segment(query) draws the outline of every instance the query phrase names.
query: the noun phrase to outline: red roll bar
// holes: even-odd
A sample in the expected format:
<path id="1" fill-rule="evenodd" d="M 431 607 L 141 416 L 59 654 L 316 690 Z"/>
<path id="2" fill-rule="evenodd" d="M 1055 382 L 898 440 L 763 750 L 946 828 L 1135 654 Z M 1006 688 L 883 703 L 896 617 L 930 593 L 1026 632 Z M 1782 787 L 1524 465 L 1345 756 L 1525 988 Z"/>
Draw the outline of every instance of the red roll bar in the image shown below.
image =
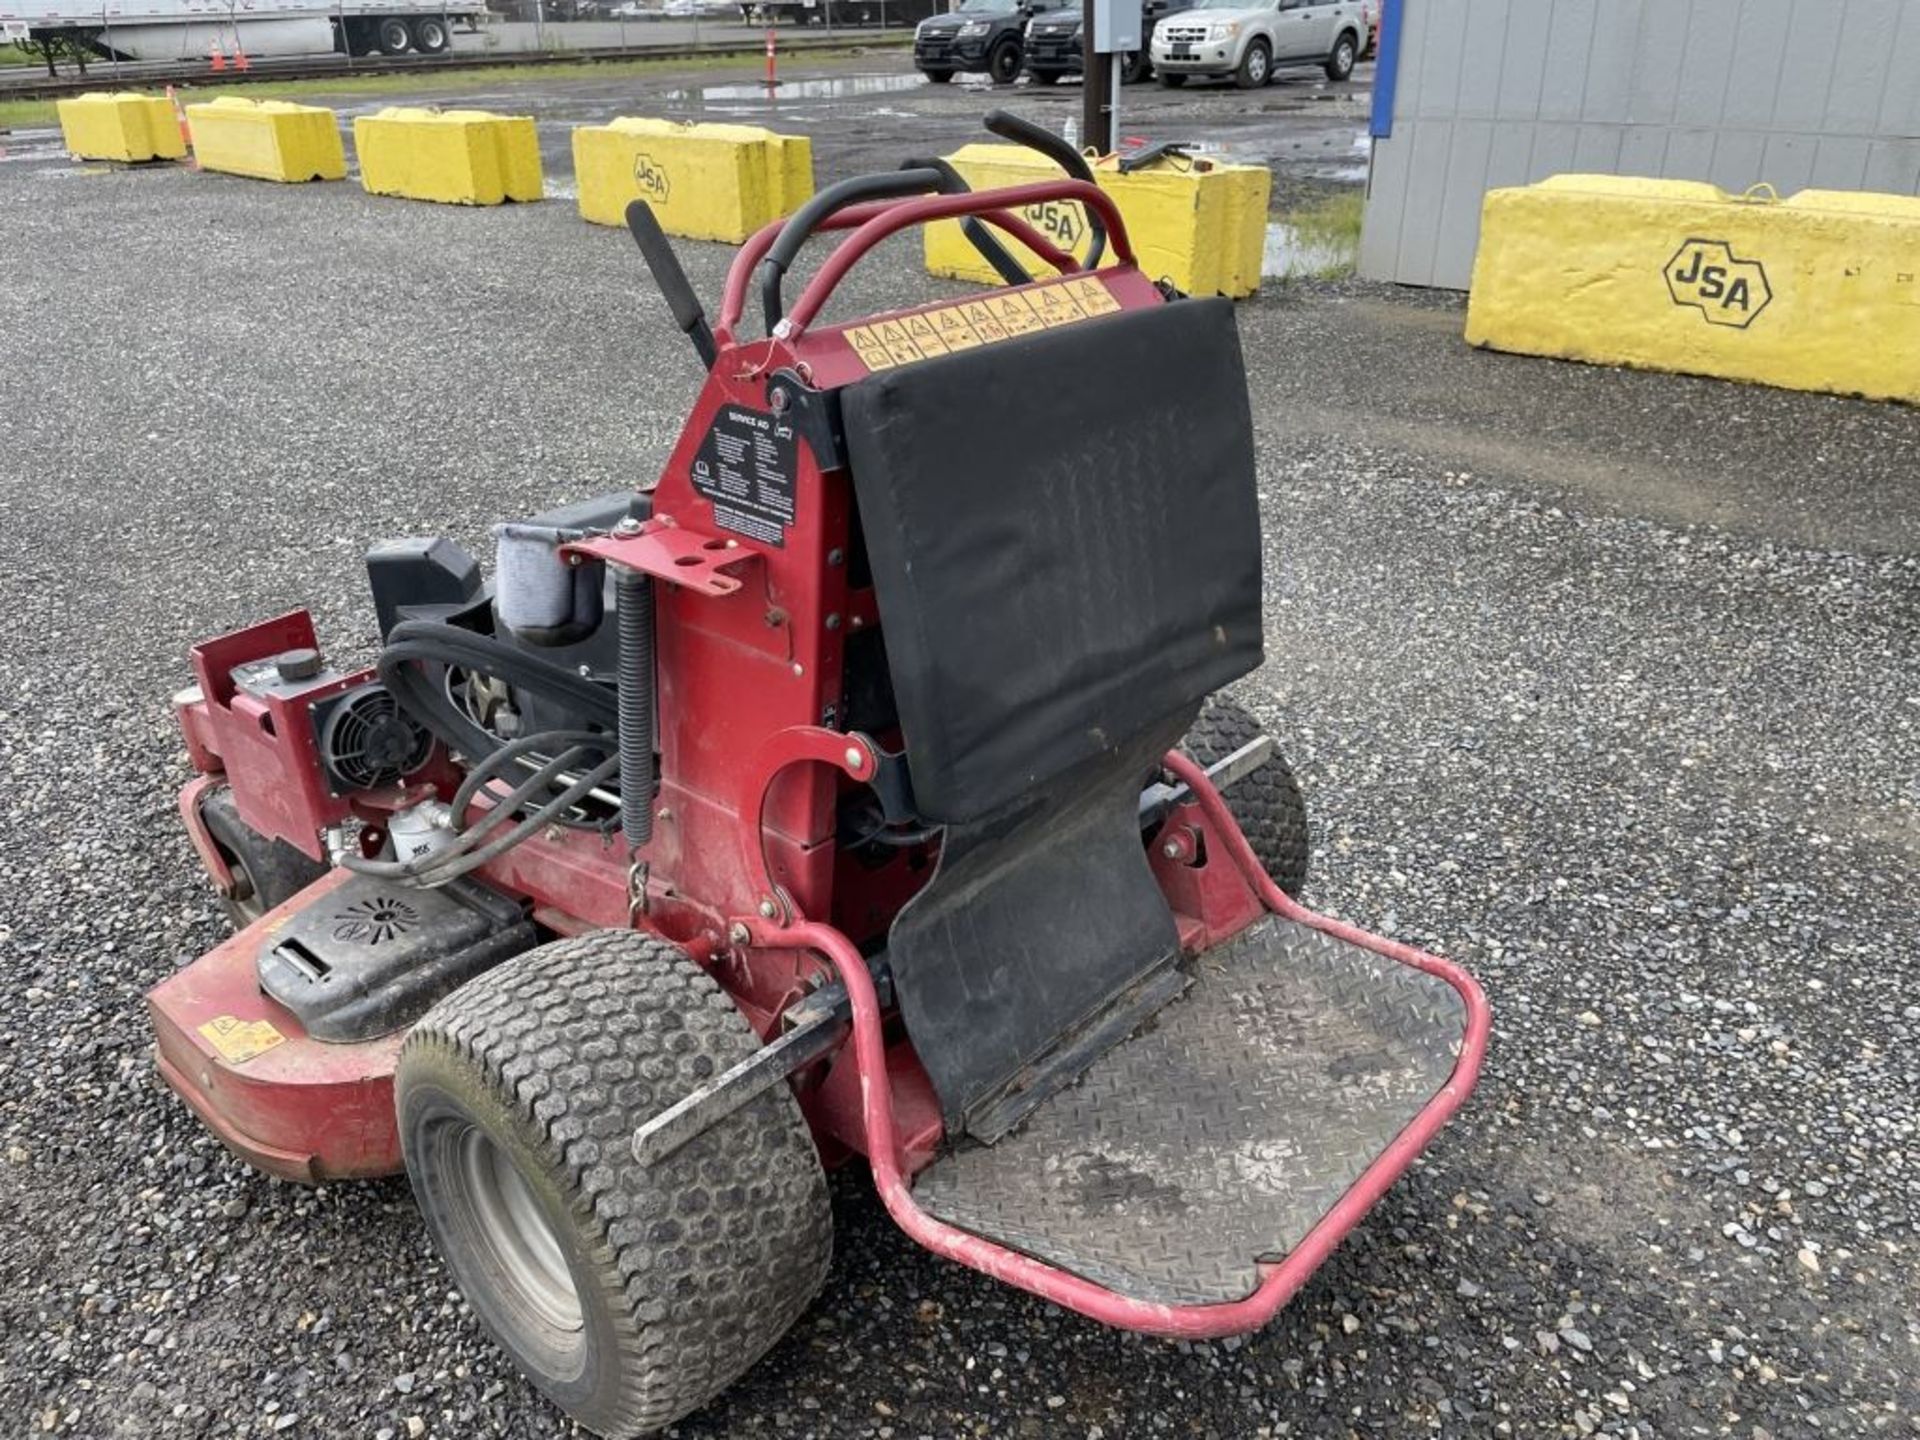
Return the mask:
<path id="1" fill-rule="evenodd" d="M 910 225 L 973 214 L 1034 252 L 1041 260 L 1064 274 L 1079 268 L 1077 261 L 1006 207 L 1040 203 L 1052 199 L 1070 199 L 1096 206 L 1105 222 L 1117 256 L 1131 264 L 1134 256 L 1118 210 L 1103 192 L 1080 181 L 1058 180 L 1002 189 L 857 204 L 828 215 L 819 223 L 818 230 L 862 230 L 835 250 L 796 303 L 795 313 L 812 298 L 809 322 L 849 268 L 882 238 Z M 735 343 L 735 329 L 742 316 L 753 273 L 784 227 L 785 219 L 772 221 L 754 234 L 738 250 L 725 280 L 715 338 L 722 346 Z M 834 273 L 824 292 L 813 298 L 821 278 L 848 251 L 852 251 Z M 862 239 L 867 226 L 891 214 L 896 221 Z"/>

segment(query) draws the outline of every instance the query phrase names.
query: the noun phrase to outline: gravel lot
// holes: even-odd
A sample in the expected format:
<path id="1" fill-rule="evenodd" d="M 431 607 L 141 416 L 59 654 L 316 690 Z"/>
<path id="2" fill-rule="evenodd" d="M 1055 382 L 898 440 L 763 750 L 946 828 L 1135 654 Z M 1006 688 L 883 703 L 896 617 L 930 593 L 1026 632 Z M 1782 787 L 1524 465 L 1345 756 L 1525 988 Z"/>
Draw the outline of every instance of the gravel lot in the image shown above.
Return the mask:
<path id="1" fill-rule="evenodd" d="M 1832 399 L 1479 355 L 1462 347 L 1455 302 L 1351 284 L 1278 288 L 1240 311 L 1262 448 L 1272 662 L 1247 688 L 1300 766 L 1317 827 L 1311 901 L 1469 963 L 1490 991 L 1497 1027 L 1485 1080 L 1459 1119 L 1269 1330 L 1241 1342 L 1175 1346 L 1105 1331 L 925 1255 L 895 1232 L 857 1172 L 835 1181 L 839 1250 L 826 1297 L 738 1388 L 675 1432 L 688 1436 L 1705 1436 L 1916 1435 L 1920 1358 L 1920 995 L 1914 874 L 1920 847 L 1920 412 Z M 195 638 L 304 602 L 338 650 L 366 651 L 361 549 L 389 534 L 443 530 L 476 544 L 489 520 L 649 476 L 664 459 L 697 377 L 622 234 L 583 227 L 564 203 L 482 213 L 369 199 L 347 185 L 285 189 L 177 170 L 93 173 L 34 157 L 0 167 L 0 519 L 0 766 L 13 816 L 0 843 L 0 1434 L 552 1436 L 571 1432 L 486 1343 L 428 1247 L 403 1182 L 297 1189 L 234 1163 L 151 1077 L 141 992 L 222 933 L 172 809 L 186 769 L 165 703 Z M 848 312 L 944 293 L 899 252 L 856 273 Z M 820 139 L 823 175 L 880 157 L 851 124 Z M 726 251 L 683 247 L 702 293 L 716 295 Z"/>

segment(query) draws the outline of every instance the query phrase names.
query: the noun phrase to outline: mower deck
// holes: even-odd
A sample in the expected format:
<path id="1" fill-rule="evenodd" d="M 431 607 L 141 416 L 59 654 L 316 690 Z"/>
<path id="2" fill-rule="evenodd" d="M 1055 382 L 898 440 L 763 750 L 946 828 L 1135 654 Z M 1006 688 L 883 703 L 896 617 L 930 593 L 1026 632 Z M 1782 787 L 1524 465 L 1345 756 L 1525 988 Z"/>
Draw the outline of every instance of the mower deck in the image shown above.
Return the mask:
<path id="1" fill-rule="evenodd" d="M 913 1197 L 932 1216 L 1144 1302 L 1191 1305 L 1241 1301 L 1260 1285 L 1263 1269 L 1298 1246 L 1454 1074 L 1468 1022 L 1466 1003 L 1450 981 L 1276 915 L 1199 959 L 1192 985 L 1135 1037 L 1104 1054 L 1077 1084 L 1041 1104 L 1019 1130 L 989 1147 L 968 1144 L 920 1173 Z"/>

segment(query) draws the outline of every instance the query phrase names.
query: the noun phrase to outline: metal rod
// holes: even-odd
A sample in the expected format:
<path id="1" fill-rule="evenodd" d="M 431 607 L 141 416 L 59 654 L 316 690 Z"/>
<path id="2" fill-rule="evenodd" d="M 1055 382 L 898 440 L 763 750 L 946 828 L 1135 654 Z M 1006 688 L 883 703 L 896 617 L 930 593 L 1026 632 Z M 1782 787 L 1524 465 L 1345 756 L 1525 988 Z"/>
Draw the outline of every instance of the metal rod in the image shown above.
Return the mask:
<path id="1" fill-rule="evenodd" d="M 720 1123 L 766 1090 L 832 1049 L 841 1040 L 852 1005 L 843 985 L 835 984 L 813 994 L 782 1016 L 792 1028 L 638 1127 L 632 1138 L 632 1151 L 639 1164 L 655 1165 L 701 1133 Z"/>

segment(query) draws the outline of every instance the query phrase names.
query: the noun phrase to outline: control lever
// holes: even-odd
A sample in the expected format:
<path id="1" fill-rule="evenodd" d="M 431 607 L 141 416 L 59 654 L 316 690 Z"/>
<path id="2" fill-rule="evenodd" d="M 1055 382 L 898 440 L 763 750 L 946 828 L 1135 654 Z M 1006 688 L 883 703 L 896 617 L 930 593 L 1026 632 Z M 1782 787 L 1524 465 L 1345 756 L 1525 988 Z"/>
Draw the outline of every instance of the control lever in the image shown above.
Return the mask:
<path id="1" fill-rule="evenodd" d="M 665 299 L 676 324 L 691 340 L 705 368 L 711 370 L 717 356 L 716 342 L 700 301 L 649 204 L 636 198 L 625 211 L 627 225 L 659 290 Z"/>

